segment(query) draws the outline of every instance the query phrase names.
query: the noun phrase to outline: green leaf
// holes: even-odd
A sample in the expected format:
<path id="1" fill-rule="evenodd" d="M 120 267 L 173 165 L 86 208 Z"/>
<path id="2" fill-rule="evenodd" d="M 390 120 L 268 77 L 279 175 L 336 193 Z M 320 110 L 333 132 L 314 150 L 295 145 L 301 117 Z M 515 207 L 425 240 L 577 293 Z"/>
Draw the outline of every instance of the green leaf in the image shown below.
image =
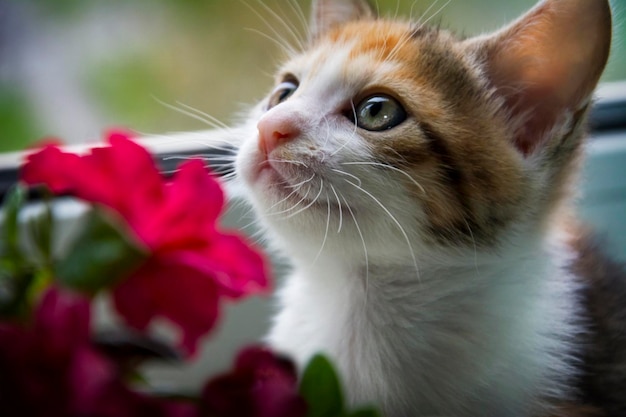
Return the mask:
<path id="1" fill-rule="evenodd" d="M 22 258 L 19 246 L 19 213 L 24 204 L 26 197 L 26 189 L 20 185 L 15 185 L 9 192 L 4 201 L 4 217 L 2 227 L 2 236 L 0 239 L 2 246 L 0 249 L 0 254 L 10 260 L 15 262 Z"/>
<path id="2" fill-rule="evenodd" d="M 304 372 L 300 386 L 300 393 L 306 401 L 309 407 L 307 417 L 338 417 L 344 414 L 343 398 L 340 383 L 337 374 L 328 359 L 321 355 L 315 355 L 307 366 Z"/>
<path id="3" fill-rule="evenodd" d="M 15 185 L 6 196 L 4 201 L 0 240 L 0 317 L 9 317 L 14 318 L 24 315 L 29 311 L 28 292 L 33 280 L 34 273 L 32 265 L 22 251 L 20 244 L 20 230 L 19 215 L 26 199 L 26 189 L 20 185 Z"/>
<path id="4" fill-rule="evenodd" d="M 70 247 L 67 256 L 54 264 L 54 274 L 64 285 L 92 294 L 121 280 L 141 264 L 145 259 L 147 254 L 135 244 L 131 243 L 103 212 L 95 210 L 88 215 L 84 229 Z"/>
<path id="5" fill-rule="evenodd" d="M 43 268 L 49 268 L 52 261 L 52 250 L 54 229 L 54 220 L 51 205 L 51 195 L 49 195 L 47 189 L 43 189 L 44 201 L 42 211 L 28 221 L 28 229 L 33 246 Z"/>

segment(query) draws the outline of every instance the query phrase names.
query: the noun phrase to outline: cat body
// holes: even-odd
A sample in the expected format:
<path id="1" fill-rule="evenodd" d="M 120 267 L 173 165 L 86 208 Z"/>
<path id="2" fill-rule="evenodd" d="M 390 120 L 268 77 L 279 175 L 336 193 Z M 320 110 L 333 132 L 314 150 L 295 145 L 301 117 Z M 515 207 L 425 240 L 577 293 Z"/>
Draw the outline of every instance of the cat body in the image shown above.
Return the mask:
<path id="1" fill-rule="evenodd" d="M 567 385 L 574 373 L 570 362 L 577 350 L 571 341 L 578 328 L 574 325 L 579 307 L 569 301 L 576 297 L 576 286 L 563 278 L 547 281 L 543 279 L 547 274 L 558 277 L 563 275 L 558 265 L 546 261 L 546 257 L 542 249 L 529 251 L 506 264 L 477 261 L 468 253 L 471 268 L 447 265 L 445 261 L 423 263 L 417 283 L 414 268 L 380 264 L 370 270 L 367 278 L 362 270 L 341 270 L 346 266 L 310 268 L 304 274 L 291 276 L 281 295 L 283 305 L 269 339 L 273 345 L 293 355 L 303 364 L 315 352 L 326 352 L 337 362 L 353 402 L 357 404 L 378 403 L 391 415 L 460 416 L 518 416 L 533 415 L 541 409 L 535 398 L 568 394 Z"/>
<path id="2" fill-rule="evenodd" d="M 377 18 L 364 0 L 321 0 L 314 2 L 309 49 L 293 57 L 280 69 L 274 91 L 253 110 L 237 156 L 236 171 L 275 248 L 289 259 L 294 269 L 278 295 L 280 306 L 268 343 L 304 364 L 314 353 L 325 352 L 338 366 L 351 403 L 380 405 L 387 417 L 416 416 L 486 417 L 617 416 L 626 411 L 626 401 L 613 394 L 626 387 L 623 367 L 606 383 L 598 375 L 600 369 L 625 366 L 626 332 L 619 321 L 601 335 L 593 322 L 605 319 L 605 312 L 589 313 L 603 295 L 588 290 L 606 281 L 596 274 L 600 263 L 613 272 L 612 284 L 626 288 L 619 267 L 600 257 L 570 213 L 572 183 L 581 158 L 586 116 L 593 91 L 607 59 L 610 42 L 610 11 L 606 0 L 547 0 L 498 33 L 464 40 L 425 24 Z M 619 353 L 611 357 L 589 348 L 602 340 L 616 340 Z"/>

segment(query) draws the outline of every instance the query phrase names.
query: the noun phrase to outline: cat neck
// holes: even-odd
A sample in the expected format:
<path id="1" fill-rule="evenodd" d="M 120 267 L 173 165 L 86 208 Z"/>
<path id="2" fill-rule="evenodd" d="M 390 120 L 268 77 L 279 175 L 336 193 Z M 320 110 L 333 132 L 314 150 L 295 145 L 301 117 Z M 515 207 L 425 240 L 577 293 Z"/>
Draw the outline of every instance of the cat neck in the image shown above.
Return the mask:
<path id="1" fill-rule="evenodd" d="M 318 351 L 326 352 L 337 364 L 351 391 L 354 403 L 375 401 L 386 407 L 398 407 L 398 398 L 415 398 L 406 410 L 421 410 L 425 415 L 525 415 L 530 403 L 539 408 L 538 397 L 548 392 L 557 393 L 570 375 L 568 362 L 572 349 L 570 339 L 579 329 L 572 318 L 577 316 L 576 288 L 564 274 L 569 259 L 558 245 L 529 242 L 525 249 L 512 247 L 495 255 L 467 254 L 465 261 L 445 262 L 444 258 L 427 260 L 419 258 L 417 274 L 413 262 L 360 265 L 326 254 L 312 264 L 298 266 L 280 295 L 284 307 L 277 319 L 269 340 L 276 346 L 295 356 L 302 363 Z M 446 392 L 446 402 L 438 402 L 440 392 Z M 474 402 L 473 414 L 462 408 Z M 405 415 L 400 410 L 388 415 Z"/>

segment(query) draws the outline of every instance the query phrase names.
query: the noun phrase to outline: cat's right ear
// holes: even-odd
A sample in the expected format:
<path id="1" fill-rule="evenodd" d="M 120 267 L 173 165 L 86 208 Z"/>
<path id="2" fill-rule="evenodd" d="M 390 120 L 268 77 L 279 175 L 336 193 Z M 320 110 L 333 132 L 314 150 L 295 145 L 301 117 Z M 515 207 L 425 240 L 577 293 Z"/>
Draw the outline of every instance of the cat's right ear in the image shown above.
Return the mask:
<path id="1" fill-rule="evenodd" d="M 526 155 L 533 153 L 546 145 L 546 134 L 558 124 L 563 115 L 574 115 L 585 109 L 607 61 L 611 42 L 611 13 L 608 0 L 543 0 L 536 7 L 516 21 L 495 34 L 468 40 L 478 53 L 484 63 L 485 74 L 498 95 L 504 98 L 512 120 L 517 122 L 518 131 L 515 138 L 515 145 Z"/>
<path id="2" fill-rule="evenodd" d="M 376 13 L 367 0 L 313 0 L 311 19 L 309 26 L 309 40 L 312 42 L 318 39 L 331 29 L 347 22 L 375 17 Z"/>

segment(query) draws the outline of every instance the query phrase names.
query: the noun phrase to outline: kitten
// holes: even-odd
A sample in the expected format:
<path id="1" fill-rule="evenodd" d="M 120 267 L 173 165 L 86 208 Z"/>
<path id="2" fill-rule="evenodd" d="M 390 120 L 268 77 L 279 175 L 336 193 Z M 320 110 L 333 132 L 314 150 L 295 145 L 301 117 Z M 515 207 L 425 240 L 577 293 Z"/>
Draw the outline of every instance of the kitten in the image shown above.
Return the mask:
<path id="1" fill-rule="evenodd" d="M 572 183 L 580 163 L 591 96 L 606 63 L 610 48 L 611 14 L 607 0 L 545 0 L 515 22 L 493 34 L 464 39 L 420 23 L 380 19 L 365 0 L 314 0 L 308 49 L 281 66 L 273 92 L 253 111 L 237 155 L 236 172 L 274 245 L 291 260 L 294 270 L 279 294 L 280 309 L 268 339 L 275 348 L 293 356 L 302 365 L 316 352 L 327 353 L 339 368 L 352 404 L 377 403 L 387 416 L 515 417 L 520 416 L 626 416 L 626 280 L 623 268 L 603 257 L 592 238 L 571 216 Z"/>

